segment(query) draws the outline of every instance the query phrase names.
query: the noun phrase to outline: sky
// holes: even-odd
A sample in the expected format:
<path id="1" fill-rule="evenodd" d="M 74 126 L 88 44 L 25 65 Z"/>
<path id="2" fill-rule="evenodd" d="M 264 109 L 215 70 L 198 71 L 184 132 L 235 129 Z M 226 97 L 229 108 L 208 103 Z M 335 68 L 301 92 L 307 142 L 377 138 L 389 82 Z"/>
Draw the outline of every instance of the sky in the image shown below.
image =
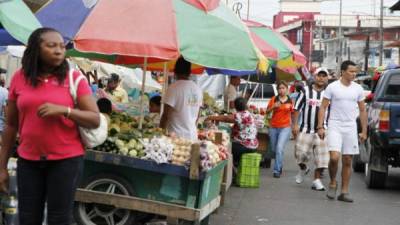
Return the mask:
<path id="1" fill-rule="evenodd" d="M 257 21 L 268 25 L 272 25 L 273 15 L 277 14 L 280 9 L 279 0 L 225 0 L 228 2 L 228 5 L 231 5 L 235 2 L 243 2 L 242 17 L 246 17 L 247 13 L 247 5 L 248 1 L 249 1 L 250 8 L 249 19 Z M 375 15 L 373 14 L 379 15 L 380 0 L 343 0 L 343 14 Z M 322 2 L 321 7 L 321 13 L 332 14 L 339 14 L 340 0 L 329 0 Z M 389 7 L 398 1 L 396 0 L 384 0 L 384 6 Z M 400 15 L 399 12 L 395 14 L 388 14 L 391 15 Z"/>

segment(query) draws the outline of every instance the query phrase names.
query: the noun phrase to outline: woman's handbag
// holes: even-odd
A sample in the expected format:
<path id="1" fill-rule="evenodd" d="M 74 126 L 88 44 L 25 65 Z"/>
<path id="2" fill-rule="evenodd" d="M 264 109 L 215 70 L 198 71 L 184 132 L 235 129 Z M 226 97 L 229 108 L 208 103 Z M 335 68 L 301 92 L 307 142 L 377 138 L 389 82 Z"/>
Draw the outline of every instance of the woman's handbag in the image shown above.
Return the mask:
<path id="1" fill-rule="evenodd" d="M 265 126 L 266 128 L 270 128 L 270 125 L 273 114 L 273 110 L 271 111 L 267 113 L 266 112 L 265 119 Z M 275 96 L 274 96 L 269 100 L 272 101 L 272 106 L 275 102 Z"/>
<path id="2" fill-rule="evenodd" d="M 108 125 L 106 117 L 100 113 L 99 114 L 100 118 L 100 122 L 99 127 L 98 127 L 94 129 L 90 129 L 79 126 L 79 130 L 82 141 L 86 148 L 93 148 L 97 146 L 102 144 L 107 139 L 108 133 Z M 77 104 L 77 90 L 79 83 L 82 79 L 86 79 L 81 73 L 75 81 L 73 79 L 73 74 L 74 70 L 70 68 L 69 75 L 69 79 L 70 93 L 73 98 L 75 107 Z"/>

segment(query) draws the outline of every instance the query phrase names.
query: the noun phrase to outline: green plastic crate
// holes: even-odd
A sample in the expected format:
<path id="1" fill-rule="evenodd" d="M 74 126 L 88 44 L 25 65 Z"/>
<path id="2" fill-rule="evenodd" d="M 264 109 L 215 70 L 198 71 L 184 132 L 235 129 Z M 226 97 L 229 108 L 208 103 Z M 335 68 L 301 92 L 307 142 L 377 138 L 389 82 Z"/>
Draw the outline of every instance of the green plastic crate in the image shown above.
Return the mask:
<path id="1" fill-rule="evenodd" d="M 260 170 L 259 172 L 261 158 L 262 158 L 261 154 L 257 153 L 248 153 L 242 155 L 240 161 L 237 178 L 236 179 L 236 184 L 240 187 L 251 187 L 255 188 L 259 187 L 260 183 Z"/>

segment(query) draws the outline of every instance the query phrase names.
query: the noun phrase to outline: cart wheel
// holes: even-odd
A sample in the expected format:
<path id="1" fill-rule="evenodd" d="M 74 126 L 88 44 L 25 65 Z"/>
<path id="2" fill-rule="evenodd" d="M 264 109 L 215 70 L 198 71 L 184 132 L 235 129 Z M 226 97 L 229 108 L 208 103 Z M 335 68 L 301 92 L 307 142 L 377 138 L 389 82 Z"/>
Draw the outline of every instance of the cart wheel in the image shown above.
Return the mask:
<path id="1" fill-rule="evenodd" d="M 75 219 L 78 224 L 83 225 L 129 225 L 134 224 L 136 217 L 136 212 L 131 210 L 115 208 L 114 206 L 92 203 L 86 203 L 76 202 L 74 208 Z M 134 196 L 134 192 L 132 186 L 124 179 L 118 176 L 110 174 L 98 174 L 87 179 L 82 186 L 84 188 L 89 190 L 105 192 L 113 194 L 117 194 L 130 196 Z"/>

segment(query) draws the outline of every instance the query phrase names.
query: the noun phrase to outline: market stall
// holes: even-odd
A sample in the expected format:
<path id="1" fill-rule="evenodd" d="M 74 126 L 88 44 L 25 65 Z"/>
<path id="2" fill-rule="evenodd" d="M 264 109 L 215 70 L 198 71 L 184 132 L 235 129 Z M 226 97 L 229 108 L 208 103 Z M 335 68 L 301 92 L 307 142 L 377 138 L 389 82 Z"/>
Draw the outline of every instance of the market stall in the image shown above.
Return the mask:
<path id="1" fill-rule="evenodd" d="M 93 149 L 87 151 L 85 158 L 85 169 L 81 184 L 76 195 L 75 218 L 79 224 L 109 224 L 110 220 L 117 224 L 130 224 L 137 219 L 149 214 L 155 214 L 178 220 L 184 221 L 188 224 L 193 224 L 197 222 L 201 224 L 208 224 L 208 215 L 219 207 L 221 199 L 220 193 L 229 151 L 230 144 L 226 134 L 222 135 L 215 131 L 202 131 L 207 134 L 201 137 L 200 142 L 196 143 L 177 137 L 163 135 L 163 131 L 155 126 L 151 118 L 145 117 L 142 132 L 137 131 L 138 119 L 130 117 L 125 113 L 113 113 L 110 117 L 111 121 L 109 133 L 110 136 L 104 144 Z"/>

